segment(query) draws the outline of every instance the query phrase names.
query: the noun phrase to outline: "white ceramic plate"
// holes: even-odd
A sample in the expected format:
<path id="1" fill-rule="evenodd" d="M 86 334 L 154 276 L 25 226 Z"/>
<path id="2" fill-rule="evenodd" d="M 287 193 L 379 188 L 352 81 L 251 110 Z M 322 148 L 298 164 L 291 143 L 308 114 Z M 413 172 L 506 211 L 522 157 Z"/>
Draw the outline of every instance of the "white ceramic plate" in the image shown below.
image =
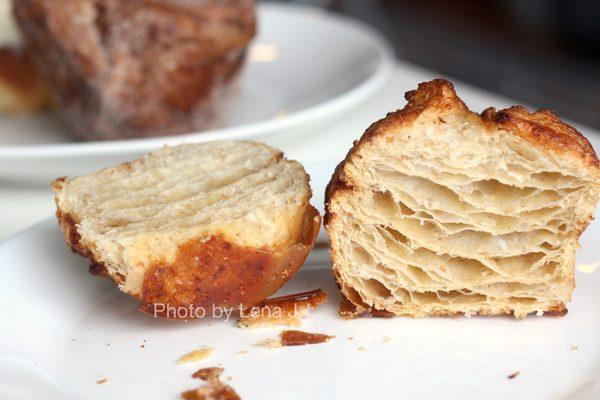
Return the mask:
<path id="1" fill-rule="evenodd" d="M 78 142 L 66 134 L 67 128 L 62 124 L 57 115 L 51 114 L 20 118 L 0 117 L 0 178 L 31 181 L 48 182 L 57 176 L 82 174 L 104 166 L 131 159 L 159 146 L 187 141 L 205 141 L 219 139 L 257 139 L 268 143 L 270 138 L 281 135 L 291 135 L 307 131 L 334 118 L 366 98 L 383 85 L 391 73 L 393 58 L 389 45 L 378 33 L 362 24 L 318 9 L 266 2 L 259 7 L 259 32 L 250 49 L 248 61 L 241 80 L 241 94 L 230 111 L 227 126 L 214 130 L 172 137 L 98 142 Z"/>
<path id="2" fill-rule="evenodd" d="M 177 399 L 180 392 L 200 384 L 189 376 L 200 367 L 223 365 L 226 376 L 243 399 L 526 399 L 600 399 L 600 270 L 596 268 L 600 263 L 600 223 L 596 222 L 585 232 L 578 256 L 577 287 L 567 317 L 530 317 L 520 322 L 510 318 L 364 319 L 345 321 L 337 316 L 338 294 L 328 264 L 306 265 L 280 292 L 291 293 L 321 287 L 329 294 L 329 302 L 303 321 L 303 330 L 336 335 L 335 339 L 325 344 L 293 348 L 269 349 L 257 345 L 265 339 L 276 337 L 280 329 L 241 330 L 230 320 L 205 319 L 187 322 L 157 320 L 136 311 L 138 302 L 119 292 L 109 281 L 88 275 L 86 261 L 67 250 L 55 221 L 50 220 L 34 227 L 0 245 L 0 399 Z M 333 164 L 307 164 L 316 192 L 315 203 L 319 203 Z M 209 360 L 187 365 L 176 365 L 177 358 L 202 344 L 217 349 Z M 518 370 L 520 374 L 513 379 L 507 377 Z"/>

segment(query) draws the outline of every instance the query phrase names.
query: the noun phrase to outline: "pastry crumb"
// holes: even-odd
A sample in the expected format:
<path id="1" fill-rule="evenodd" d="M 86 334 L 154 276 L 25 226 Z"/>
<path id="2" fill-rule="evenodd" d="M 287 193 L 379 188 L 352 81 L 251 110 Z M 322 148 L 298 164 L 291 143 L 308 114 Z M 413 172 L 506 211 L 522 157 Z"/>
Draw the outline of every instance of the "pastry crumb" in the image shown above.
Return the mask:
<path id="1" fill-rule="evenodd" d="M 202 368 L 198 370 L 192 374 L 192 378 L 199 379 L 207 381 L 217 379 L 221 376 L 224 370 L 222 367 L 205 367 L 207 368 Z"/>
<path id="2" fill-rule="evenodd" d="M 277 339 L 271 338 L 269 338 L 260 343 L 262 344 L 261 345 L 268 348 L 279 348 L 283 346 L 280 338 L 275 338 Z"/>
<path id="3" fill-rule="evenodd" d="M 508 379 L 513 379 L 520 375 L 520 371 L 516 371 L 507 376 Z"/>
<path id="4" fill-rule="evenodd" d="M 223 372 L 223 368 L 219 367 L 211 367 L 201 369 L 195 372 L 192 377 L 201 379 L 206 381 L 207 383 L 196 389 L 189 390 L 181 393 L 181 398 L 185 400 L 240 400 L 239 396 L 232 387 L 224 383 L 220 379 L 220 377 Z M 230 376 L 227 380 L 231 380 Z"/>
<path id="5" fill-rule="evenodd" d="M 108 378 L 104 378 L 97 380 L 96 383 L 97 384 L 100 385 L 98 384 L 103 384 L 107 382 L 108 380 Z"/>
<path id="6" fill-rule="evenodd" d="M 575 351 L 578 350 L 578 346 L 574 345 L 572 345 L 570 349 L 571 351 Z"/>
<path id="7" fill-rule="evenodd" d="M 215 348 L 208 346 L 203 346 L 180 357 L 178 361 L 179 364 L 194 362 L 200 361 L 209 358 L 213 352 Z"/>
<path id="8" fill-rule="evenodd" d="M 384 336 L 382 340 L 385 343 L 389 342 L 393 339 L 392 338 L 388 336 Z"/>
<path id="9" fill-rule="evenodd" d="M 296 327 L 300 326 L 302 318 L 309 315 L 312 310 L 323 304 L 327 301 L 327 296 L 325 292 L 320 289 L 317 289 L 306 292 L 300 293 L 273 298 L 264 300 L 258 304 L 242 311 L 240 320 L 238 320 L 237 326 L 241 328 L 258 328 L 269 327 L 279 325 L 284 325 Z"/>
<path id="10" fill-rule="evenodd" d="M 334 336 L 325 334 L 317 333 L 312 333 L 296 330 L 285 330 L 280 332 L 280 336 L 281 342 L 283 346 L 294 346 L 311 344 L 315 344 L 324 343 L 336 337 Z"/>
<path id="11" fill-rule="evenodd" d="M 296 330 L 284 330 L 279 333 L 279 338 L 275 339 L 268 339 L 261 343 L 264 347 L 274 348 L 286 346 L 295 346 L 324 343 L 336 337 L 335 336 L 318 333 L 313 333 Z"/>
<path id="12" fill-rule="evenodd" d="M 358 348 L 358 352 L 359 351 L 363 352 L 367 350 L 365 347 L 362 346 Z"/>
<path id="13" fill-rule="evenodd" d="M 242 355 L 248 354 L 248 351 L 246 350 L 241 350 L 239 351 L 235 354 Z"/>

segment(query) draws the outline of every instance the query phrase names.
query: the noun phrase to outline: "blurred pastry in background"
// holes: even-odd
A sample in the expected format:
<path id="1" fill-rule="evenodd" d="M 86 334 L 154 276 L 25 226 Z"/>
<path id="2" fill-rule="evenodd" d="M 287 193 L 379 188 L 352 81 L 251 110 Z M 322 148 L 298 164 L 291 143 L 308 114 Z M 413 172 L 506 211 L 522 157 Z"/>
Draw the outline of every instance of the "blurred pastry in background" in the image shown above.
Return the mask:
<path id="1" fill-rule="evenodd" d="M 226 114 L 228 106 L 236 91 L 234 82 L 242 67 L 247 46 L 255 34 L 255 8 L 253 0 L 129 0 L 20 0 L 13 2 L 13 10 L 26 46 L 60 111 L 80 138 L 94 140 L 171 135 L 197 131 L 217 125 Z"/>
<path id="2" fill-rule="evenodd" d="M 24 51 L 16 47 L 0 47 L 0 113 L 11 115 L 22 115 L 42 110 L 50 105 L 50 98 L 45 85 L 36 72 L 30 59 Z"/>

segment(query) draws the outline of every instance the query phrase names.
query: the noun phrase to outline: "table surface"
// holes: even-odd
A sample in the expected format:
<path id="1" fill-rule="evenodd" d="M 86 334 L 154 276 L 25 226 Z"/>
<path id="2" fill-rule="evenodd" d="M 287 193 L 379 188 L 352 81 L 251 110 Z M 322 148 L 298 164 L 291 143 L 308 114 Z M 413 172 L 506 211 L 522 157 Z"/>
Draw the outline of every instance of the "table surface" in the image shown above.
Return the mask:
<path id="1" fill-rule="evenodd" d="M 342 119 L 300 135 L 289 137 L 284 134 L 269 140 L 267 144 L 281 149 L 289 159 L 295 159 L 304 163 L 313 161 L 330 160 L 338 161 L 343 158 L 355 139 L 359 138 L 366 128 L 373 122 L 383 117 L 388 112 L 401 108 L 405 105 L 404 93 L 415 88 L 418 83 L 440 76 L 427 70 L 402 62 L 398 62 L 389 82 L 380 90 L 358 107 L 349 111 Z M 0 241 L 5 239 L 34 224 L 54 215 L 55 207 L 49 185 L 45 187 L 25 184 L 19 185 L 0 181 Z M 455 81 L 455 86 L 459 95 L 473 111 L 479 112 L 488 107 L 504 108 L 515 103 L 510 100 Z M 569 121 L 590 140 L 596 149 L 600 149 L 600 133 L 591 129 Z"/>

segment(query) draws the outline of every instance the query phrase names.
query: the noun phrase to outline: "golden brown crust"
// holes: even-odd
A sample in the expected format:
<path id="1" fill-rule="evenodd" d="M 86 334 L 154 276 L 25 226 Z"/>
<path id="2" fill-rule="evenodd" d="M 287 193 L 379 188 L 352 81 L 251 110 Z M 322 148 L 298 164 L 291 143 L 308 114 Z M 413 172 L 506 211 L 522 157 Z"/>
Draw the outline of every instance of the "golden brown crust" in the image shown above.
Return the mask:
<path id="1" fill-rule="evenodd" d="M 310 251 L 318 235 L 321 219 L 316 209 L 308 204 L 304 217 L 304 225 L 297 243 L 285 248 L 273 250 L 257 249 L 238 245 L 218 235 L 207 238 L 200 238 L 181 245 L 176 258 L 172 263 L 155 265 L 145 272 L 142 292 L 138 295 L 132 294 L 142 302 L 140 310 L 147 313 L 166 318 L 173 318 L 176 314 L 166 314 L 168 307 L 161 307 L 162 313 L 153 305 L 158 304 L 175 308 L 203 308 L 210 311 L 214 307 L 246 308 L 258 303 L 276 291 L 291 278 L 302 264 Z M 70 214 L 61 212 L 60 207 L 57 211 L 57 217 L 66 241 L 73 251 L 88 258 L 92 261 L 89 271 L 96 275 L 110 278 L 118 284 L 124 283 L 124 277 L 116 273 L 110 273 L 102 263 L 95 259 L 93 253 L 80 242 L 80 236 L 77 230 L 77 222 Z M 197 313 L 188 313 L 186 317 L 197 315 Z M 60 185 L 60 181 L 55 181 L 54 185 Z"/>
<path id="2" fill-rule="evenodd" d="M 429 82 L 420 83 L 417 90 L 406 92 L 405 97 L 408 103 L 403 109 L 389 113 L 382 119 L 372 124 L 354 144 L 344 159 L 336 168 L 326 189 L 325 196 L 326 211 L 324 217 L 324 223 L 326 228 L 331 224 L 336 215 L 330 211 L 329 204 L 333 197 L 345 191 L 353 191 L 352 186 L 344 177 L 344 165 L 365 145 L 375 138 L 415 121 L 422 112 L 432 110 L 439 112 L 452 111 L 464 112 L 466 117 L 477 119 L 489 129 L 500 128 L 526 140 L 545 151 L 568 156 L 580 161 L 583 168 L 590 168 L 593 174 L 600 177 L 600 164 L 597 156 L 588 140 L 574 128 L 564 123 L 552 112 L 545 110 L 529 113 L 525 108 L 517 106 L 498 111 L 492 108 L 486 109 L 481 115 L 471 112 L 457 95 L 451 83 L 443 79 L 436 79 Z M 371 309 L 364 304 L 358 293 L 339 278 L 335 268 L 337 256 L 332 247 L 331 255 L 334 267 L 333 272 L 338 286 L 343 295 L 360 311 L 354 313 L 350 310 L 341 310 L 343 317 L 350 318 L 368 313 Z M 566 305 L 558 303 L 548 309 L 547 314 L 561 316 L 567 313 Z M 434 312 L 429 315 L 451 317 L 462 313 Z M 507 309 L 502 312 L 493 314 L 514 314 L 515 310 Z M 484 310 L 476 315 L 490 315 L 490 312 Z"/>
<path id="3" fill-rule="evenodd" d="M 280 334 L 281 345 L 285 347 L 286 346 L 298 346 L 324 343 L 336 337 L 334 336 L 320 333 L 316 333 L 306 332 L 298 330 L 282 330 Z"/>
<path id="4" fill-rule="evenodd" d="M 405 97 L 408 103 L 403 109 L 388 113 L 386 117 L 372 124 L 348 152 L 345 158 L 336 168 L 326 189 L 325 200 L 326 205 L 336 192 L 351 188 L 342 176 L 344 164 L 364 145 L 374 138 L 396 128 L 414 121 L 422 112 L 428 109 L 434 109 L 444 111 L 455 109 L 469 113 L 471 117 L 479 118 L 488 128 L 497 127 L 504 129 L 537 145 L 547 151 L 551 151 L 559 154 L 568 153 L 596 170 L 596 174 L 600 176 L 600 163 L 594 149 L 586 138 L 574 128 L 564 123 L 553 112 L 546 110 L 540 110 L 534 113 L 529 113 L 524 107 L 516 106 L 498 111 L 493 108 L 489 108 L 483 111 L 480 117 L 476 114 L 469 111 L 465 104 L 457 95 L 452 84 L 444 79 L 435 79 L 431 81 L 420 83 L 417 90 L 406 92 Z M 323 222 L 327 225 L 332 215 L 326 210 Z"/>
<path id="5" fill-rule="evenodd" d="M 586 164 L 598 168 L 600 164 L 596 154 L 589 141 L 573 127 L 562 122 L 557 115 L 547 110 L 541 110 L 531 113 L 525 108 L 521 106 L 514 106 L 500 111 L 493 108 L 489 108 L 483 111 L 481 115 L 483 120 L 494 127 L 500 127 L 545 149 L 557 153 L 567 153 L 582 160 Z"/>
<path id="6" fill-rule="evenodd" d="M 350 150 L 343 161 L 338 165 L 326 190 L 326 204 L 336 191 L 345 189 L 349 186 L 341 177 L 344 163 L 354 155 L 358 149 L 373 138 L 391 130 L 414 121 L 423 111 L 431 109 L 441 111 L 457 110 L 467 113 L 473 118 L 478 118 L 489 128 L 495 127 L 504 129 L 513 134 L 527 140 L 545 150 L 560 154 L 567 153 L 578 159 L 597 170 L 596 174 L 600 175 L 600 165 L 597 155 L 588 140 L 574 128 L 564 123 L 553 112 L 546 110 L 540 110 L 534 113 L 529 113 L 524 107 L 515 106 L 499 111 L 493 108 L 489 108 L 483 111 L 481 116 L 469 111 L 466 105 L 457 95 L 452 84 L 444 79 L 435 79 L 428 82 L 420 83 L 417 90 L 406 92 L 405 97 L 408 103 L 403 109 L 388 113 L 386 117 L 372 124 Z M 327 212 L 324 217 L 325 225 L 330 217 Z"/>
<path id="7" fill-rule="evenodd" d="M 71 214 L 62 212 L 58 207 L 56 214 L 59 224 L 64 236 L 67 243 L 73 252 L 77 253 L 85 257 L 92 257 L 91 253 L 88 249 L 81 245 L 80 240 L 80 235 L 77 230 L 76 226 L 78 222 L 75 220 Z M 99 264 L 94 260 L 92 260 L 97 266 Z"/>

